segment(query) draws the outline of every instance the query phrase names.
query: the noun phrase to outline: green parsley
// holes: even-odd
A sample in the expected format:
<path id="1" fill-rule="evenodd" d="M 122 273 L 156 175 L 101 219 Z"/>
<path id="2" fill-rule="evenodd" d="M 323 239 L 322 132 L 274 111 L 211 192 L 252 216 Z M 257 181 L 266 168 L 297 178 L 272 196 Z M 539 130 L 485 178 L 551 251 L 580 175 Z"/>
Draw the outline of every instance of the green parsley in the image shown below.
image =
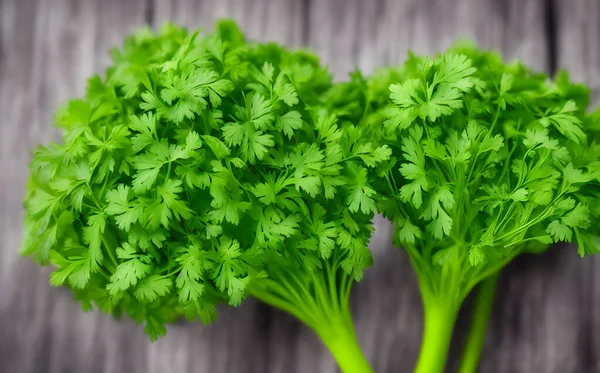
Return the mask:
<path id="1" fill-rule="evenodd" d="M 390 158 L 388 146 L 374 146 L 358 127 L 339 121 L 322 103 L 323 94 L 332 88 L 331 77 L 315 56 L 305 51 L 290 51 L 276 44 L 248 43 L 232 21 L 221 21 L 213 34 L 203 35 L 167 23 L 157 35 L 144 28 L 125 40 L 123 47 L 112 51 L 113 62 L 103 78 L 96 76 L 89 79 L 85 98 L 68 102 L 56 115 L 56 125 L 63 130 L 63 142 L 35 149 L 27 191 L 23 252 L 43 265 L 51 263 L 56 269 L 50 277 L 51 284 L 70 286 L 87 311 L 94 305 L 114 315 L 126 314 L 142 324 L 151 341 L 166 333 L 165 325 L 181 316 L 207 323 L 216 317 L 215 305 L 222 303 L 238 306 L 248 294 L 291 313 L 315 330 L 332 352 L 344 372 L 369 372 L 369 367 L 356 341 L 348 303 L 350 288 L 372 261 L 367 245 L 373 229 L 371 222 L 377 204 L 367 171 Z"/>
<path id="2" fill-rule="evenodd" d="M 432 59 L 413 55 L 400 67 L 383 69 L 367 80 L 356 72 L 350 82 L 341 84 L 331 92 L 331 107 L 341 118 L 352 121 L 372 136 L 375 144 L 386 145 L 392 150 L 391 160 L 373 169 L 379 182 L 374 183 L 379 210 L 395 224 L 394 245 L 404 247 L 417 273 L 425 311 L 425 327 L 422 350 L 415 372 L 432 373 L 443 371 L 456 315 L 467 294 L 482 280 L 494 275 L 516 256 L 524 252 L 545 250 L 552 243 L 561 241 L 576 242 L 581 256 L 599 251 L 597 232 L 592 224 L 599 214 L 600 147 L 593 136 L 600 124 L 599 116 L 586 114 L 589 97 L 588 88 L 570 82 L 566 72 L 559 73 L 553 82 L 545 74 L 535 74 L 518 62 L 506 64 L 496 54 L 462 42 Z M 477 358 L 473 367 L 464 366 L 463 372 L 475 371 Z M 489 295 L 483 302 L 492 302 Z"/>

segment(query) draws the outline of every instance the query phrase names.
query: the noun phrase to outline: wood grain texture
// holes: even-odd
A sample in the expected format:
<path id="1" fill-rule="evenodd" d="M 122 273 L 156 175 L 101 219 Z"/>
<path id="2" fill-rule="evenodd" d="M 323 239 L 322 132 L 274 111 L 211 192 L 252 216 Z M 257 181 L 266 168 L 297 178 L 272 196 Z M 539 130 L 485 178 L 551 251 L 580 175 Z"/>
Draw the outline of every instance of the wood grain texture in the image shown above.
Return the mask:
<path id="1" fill-rule="evenodd" d="M 600 96 L 600 45 L 597 40 L 600 35 L 600 2 L 593 0 L 574 0 L 568 3 L 558 0 L 554 0 L 554 22 L 556 26 L 556 58 L 558 67 L 567 68 L 572 78 L 586 83 L 592 87 L 595 105 L 598 105 Z"/>
<path id="2" fill-rule="evenodd" d="M 167 21 L 172 21 L 193 29 L 200 28 L 210 31 L 215 20 L 221 18 L 234 18 L 250 39 L 275 41 L 289 46 L 298 47 L 304 43 L 306 11 L 306 1 L 300 0 L 231 0 L 209 1 L 185 0 L 149 0 L 153 6 L 154 11 L 150 20 L 156 27 Z"/>
<path id="3" fill-rule="evenodd" d="M 250 300 L 238 309 L 220 308 L 219 321 L 208 327 L 185 322 L 170 326 L 167 336 L 154 344 L 148 343 L 141 329 L 128 320 L 118 321 L 100 313 L 82 313 L 67 291 L 47 286 L 48 272 L 17 256 L 23 212 L 21 206 L 31 146 L 58 138 L 58 132 L 51 127 L 51 116 L 60 102 L 83 93 L 85 79 L 109 64 L 107 50 L 135 27 L 147 23 L 155 27 L 168 20 L 194 28 L 211 28 L 215 18 L 234 17 L 252 39 L 274 40 L 289 46 L 308 46 L 315 49 L 340 80 L 357 66 L 367 73 L 380 66 L 400 63 L 410 48 L 421 54 L 441 51 L 459 37 L 473 38 L 482 46 L 501 50 L 507 58 L 518 58 L 542 71 L 558 65 L 573 69 L 573 76 L 600 88 L 600 50 L 595 40 L 600 30 L 600 8 L 595 0 L 558 1 L 544 0 L 368 0 L 126 0 L 0 0 L 0 373 L 8 372 L 205 373 L 336 372 L 334 361 L 310 331 L 289 316 Z M 540 257 L 520 258 L 503 273 L 480 371 L 487 373 L 553 372 L 600 373 L 600 318 L 595 310 L 600 308 L 599 259 L 580 261 L 572 248 L 563 247 Z M 376 372 L 410 372 L 417 356 L 422 324 L 421 308 L 415 277 L 403 252 L 390 246 L 391 226 L 379 216 L 376 220 L 377 231 L 371 243 L 376 264 L 354 289 L 352 303 L 358 337 Z M 457 342 L 467 325 L 465 314 L 460 317 Z M 454 345 L 450 366 L 455 365 L 459 350 Z"/>
<path id="4" fill-rule="evenodd" d="M 501 50 L 506 58 L 518 57 L 537 69 L 547 69 L 547 39 L 545 33 L 545 2 L 541 0 L 529 0 L 524 2 L 519 0 L 456 0 L 452 1 L 436 0 L 407 0 L 401 1 L 379 0 L 368 1 L 356 0 L 311 0 L 310 4 L 307 41 L 342 80 L 357 66 L 367 74 L 377 67 L 398 64 L 405 60 L 407 50 L 412 50 L 416 53 L 425 54 L 443 51 L 460 37 L 474 40 L 484 47 Z"/>
<path id="5" fill-rule="evenodd" d="M 66 290 L 48 287 L 48 270 L 40 268 L 17 256 L 23 215 L 21 205 L 27 173 L 30 149 L 37 144 L 58 138 L 58 132 L 51 127 L 51 117 L 59 102 L 83 93 L 86 78 L 99 68 L 108 44 L 116 42 L 134 27 L 143 23 L 143 17 L 137 17 L 145 3 L 122 3 L 117 0 L 104 2 L 69 0 L 52 1 L 10 0 L 0 2 L 2 21 L 1 93 L 0 115 L 2 123 L 2 172 L 0 210 L 0 266 L 2 273 L 0 288 L 0 372 L 126 372 L 135 369 L 146 371 L 146 339 L 139 333 L 133 333 L 132 322 L 126 327 L 107 316 L 94 313 L 86 314 L 80 311 Z"/>

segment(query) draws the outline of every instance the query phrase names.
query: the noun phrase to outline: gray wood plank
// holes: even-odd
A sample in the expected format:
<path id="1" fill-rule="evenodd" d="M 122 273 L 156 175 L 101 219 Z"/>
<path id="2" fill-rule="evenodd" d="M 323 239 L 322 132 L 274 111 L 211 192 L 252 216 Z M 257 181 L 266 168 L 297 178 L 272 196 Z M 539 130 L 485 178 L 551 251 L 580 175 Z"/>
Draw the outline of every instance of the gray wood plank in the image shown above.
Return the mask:
<path id="1" fill-rule="evenodd" d="M 600 47 L 597 41 L 600 31 L 600 2 L 593 0 L 574 0 L 568 3 L 558 0 L 554 0 L 556 51 L 556 58 L 558 67 L 567 68 L 573 79 L 584 82 L 592 87 L 595 105 L 599 105 L 600 77 Z"/>
<path id="2" fill-rule="evenodd" d="M 415 53 L 426 54 L 442 51 L 459 38 L 466 38 L 474 40 L 484 47 L 502 50 L 506 58 L 518 57 L 538 69 L 547 69 L 547 44 L 544 25 L 545 9 L 543 0 L 535 0 L 524 2 L 517 0 L 456 0 L 452 1 L 432 0 L 407 0 L 403 1 L 383 0 L 364 1 L 358 0 L 315 0 L 310 2 L 310 17 L 307 28 L 308 42 L 331 68 L 341 80 L 357 66 L 367 74 L 377 67 L 398 64 L 405 60 L 407 50 L 411 48 Z"/>
<path id="3" fill-rule="evenodd" d="M 582 346 L 580 336 L 585 333 L 584 326 L 581 322 L 586 319 L 586 313 L 582 303 L 590 294 L 582 287 L 582 282 L 588 273 L 587 266 L 577 255 L 574 247 L 562 246 L 558 245 L 549 252 L 537 257 L 522 257 L 517 260 L 503 272 L 500 282 L 500 291 L 496 300 L 483 359 L 480 370 L 495 369 L 499 372 L 529 371 L 560 372 L 593 372 L 582 357 Z"/>
<path id="4" fill-rule="evenodd" d="M 250 39 L 275 41 L 290 46 L 300 46 L 303 42 L 305 11 L 305 0 L 232 0 L 210 1 L 182 0 L 152 0 L 154 5 L 152 21 L 154 25 L 158 26 L 166 21 L 172 21 L 193 29 L 200 28 L 210 31 L 215 20 L 221 18 L 234 18 Z"/>
<path id="5" fill-rule="evenodd" d="M 35 310 L 27 306 L 25 299 L 28 296 L 39 298 L 42 308 L 46 305 L 47 301 L 33 284 L 26 289 L 20 289 L 14 281 L 16 256 L 13 252 L 19 245 L 20 220 L 23 216 L 19 202 L 21 194 L 17 185 L 23 178 L 18 175 L 25 173 L 22 169 L 24 162 L 18 162 L 25 157 L 26 151 L 20 153 L 16 143 L 22 143 L 24 148 L 28 146 L 27 131 L 18 131 L 16 126 L 10 123 L 32 122 L 35 116 L 32 110 L 27 110 L 27 102 L 35 102 L 37 97 L 35 81 L 34 50 L 35 31 L 33 27 L 18 32 L 19 26 L 29 19 L 35 19 L 37 11 L 36 3 L 30 1 L 26 2 L 17 10 L 17 1 L 0 3 L 0 16 L 2 31 L 0 35 L 0 80 L 0 118 L 2 122 L 0 142 L 0 217 L 0 281 L 1 288 L 0 305 L 0 323 L 2 338 L 0 338 L 0 356 L 8 369 L 28 371 L 34 362 L 17 360 L 19 350 L 29 342 L 31 347 L 32 333 L 26 334 L 26 324 L 14 319 L 13 313 L 18 312 L 31 319 L 30 324 L 32 329 L 41 323 L 35 321 Z M 22 67 L 25 71 L 20 71 L 18 67 Z M 9 84 L 15 87 L 11 90 Z"/>

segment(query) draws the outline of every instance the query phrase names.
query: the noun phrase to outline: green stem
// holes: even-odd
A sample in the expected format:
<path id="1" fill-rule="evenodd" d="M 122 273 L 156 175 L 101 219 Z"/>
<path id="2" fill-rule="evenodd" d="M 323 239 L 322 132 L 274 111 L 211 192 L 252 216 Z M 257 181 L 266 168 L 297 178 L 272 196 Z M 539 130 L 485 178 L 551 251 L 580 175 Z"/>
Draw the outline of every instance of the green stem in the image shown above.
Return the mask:
<path id="1" fill-rule="evenodd" d="M 433 298 L 428 299 L 424 298 L 424 329 L 421 350 L 414 373 L 443 373 L 445 367 L 448 354 L 454 325 L 458 312 L 458 307 L 451 302 Z"/>
<path id="2" fill-rule="evenodd" d="M 113 252 L 114 249 L 107 243 L 105 237 L 101 235 L 101 241 L 105 248 L 112 263 L 113 265 L 114 263 L 114 268 L 109 268 L 111 269 L 111 273 L 114 273 L 119 264 Z"/>
<path id="3" fill-rule="evenodd" d="M 472 316 L 472 321 L 458 372 L 461 373 L 475 373 L 477 370 L 485 338 L 488 322 L 491 312 L 499 275 L 495 273 L 482 281 L 479 286 Z"/>
<path id="4" fill-rule="evenodd" d="M 361 350 L 356 337 L 349 305 L 349 298 L 352 279 L 340 270 L 338 257 L 334 255 L 329 261 L 323 263 L 321 270 L 313 273 L 290 275 L 288 268 L 271 268 L 270 277 L 263 279 L 249 289 L 251 295 L 265 303 L 289 313 L 311 328 L 320 338 L 324 344 L 329 350 L 343 373 L 374 373 Z"/>
<path id="5" fill-rule="evenodd" d="M 263 291 L 256 289 L 251 289 L 251 295 L 265 303 L 289 313 L 313 329 L 331 353 L 343 373 L 369 373 L 373 372 L 362 352 L 356 337 L 350 312 L 348 307 L 327 307 L 327 312 L 321 312 L 324 310 L 313 309 L 304 306 L 302 300 L 291 295 L 291 299 L 286 299 L 282 296 L 268 291 Z"/>
<path id="6" fill-rule="evenodd" d="M 363 353 L 357 340 L 353 325 L 350 317 L 344 322 L 344 317 L 340 315 L 342 320 L 337 321 L 330 320 L 331 324 L 327 324 L 323 327 L 314 328 L 315 330 L 336 361 L 342 373 L 374 373 Z"/>

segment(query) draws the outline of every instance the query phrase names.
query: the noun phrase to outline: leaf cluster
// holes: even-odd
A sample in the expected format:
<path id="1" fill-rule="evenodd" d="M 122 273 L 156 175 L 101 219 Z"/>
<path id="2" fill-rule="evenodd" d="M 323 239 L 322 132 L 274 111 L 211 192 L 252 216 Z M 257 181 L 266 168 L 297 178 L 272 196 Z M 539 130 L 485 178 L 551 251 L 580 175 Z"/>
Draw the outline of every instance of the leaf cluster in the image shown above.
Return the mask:
<path id="1" fill-rule="evenodd" d="M 164 324 L 181 315 L 207 322 L 215 318 L 215 305 L 224 302 L 237 306 L 247 296 L 249 284 L 270 276 L 270 269 L 283 264 L 304 275 L 318 271 L 335 250 L 345 273 L 357 280 L 372 261 L 367 246 L 376 205 L 367 170 L 388 159 L 390 152 L 385 145 L 376 146 L 369 142 L 361 129 L 330 114 L 322 102 L 322 94 L 332 87 L 331 77 L 310 52 L 289 50 L 278 45 L 248 43 L 232 21 L 219 22 L 214 33 L 205 35 L 167 24 L 156 34 L 146 28 L 137 32 L 112 52 L 113 61 L 104 78 L 96 76 L 89 79 L 85 97 L 65 104 L 56 115 L 56 126 L 63 130 L 63 143 L 41 146 L 35 150 L 27 189 L 24 252 L 43 264 L 51 263 L 57 268 L 50 277 L 53 285 L 69 285 L 87 309 L 97 304 L 104 312 L 124 313 L 143 323 L 152 340 L 165 333 Z"/>
<path id="2" fill-rule="evenodd" d="M 391 160 L 374 170 L 380 210 L 396 226 L 395 241 L 406 248 L 425 287 L 437 293 L 445 285 L 460 290 L 456 296 L 460 299 L 480 279 L 496 271 L 517 254 L 525 251 L 545 249 L 555 241 L 577 242 L 579 255 L 598 252 L 597 226 L 599 186 L 598 151 L 598 114 L 586 113 L 590 93 L 585 86 L 570 82 L 567 72 L 561 71 L 553 80 L 542 74 L 537 74 L 518 62 L 506 63 L 495 53 L 482 50 L 468 43 L 460 43 L 433 58 L 411 55 L 400 67 L 383 69 L 367 80 L 357 72 L 349 82 L 340 84 L 332 95 L 339 116 L 357 123 L 372 136 L 374 143 L 387 145 L 392 151 Z"/>

